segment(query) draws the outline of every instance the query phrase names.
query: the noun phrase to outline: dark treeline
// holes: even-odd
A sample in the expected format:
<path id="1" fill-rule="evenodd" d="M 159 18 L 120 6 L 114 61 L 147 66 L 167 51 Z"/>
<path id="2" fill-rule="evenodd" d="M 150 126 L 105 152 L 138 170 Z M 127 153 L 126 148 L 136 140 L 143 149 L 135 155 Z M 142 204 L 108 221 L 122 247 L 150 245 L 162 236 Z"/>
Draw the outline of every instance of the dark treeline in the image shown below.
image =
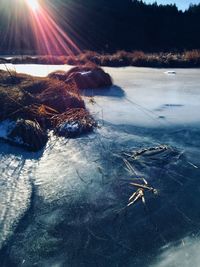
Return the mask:
<path id="1" fill-rule="evenodd" d="M 176 5 L 168 5 L 146 4 L 141 1 L 133 0 L 51 0 L 46 0 L 42 5 L 51 7 L 54 16 L 58 24 L 81 49 L 109 52 L 113 52 L 117 50 L 141 50 L 149 52 L 154 51 L 178 51 L 196 49 L 200 49 L 200 5 L 192 5 L 184 12 L 177 9 Z M 3 4 L 1 4 L 0 15 L 0 51 L 9 51 L 36 50 L 34 31 L 33 30 L 28 15 L 17 19 L 9 15 L 10 11 L 17 9 L 11 5 L 11 0 L 5 1 L 9 12 L 5 12 L 6 7 L 2 8 Z M 10 23 L 13 18 L 14 22 Z"/>

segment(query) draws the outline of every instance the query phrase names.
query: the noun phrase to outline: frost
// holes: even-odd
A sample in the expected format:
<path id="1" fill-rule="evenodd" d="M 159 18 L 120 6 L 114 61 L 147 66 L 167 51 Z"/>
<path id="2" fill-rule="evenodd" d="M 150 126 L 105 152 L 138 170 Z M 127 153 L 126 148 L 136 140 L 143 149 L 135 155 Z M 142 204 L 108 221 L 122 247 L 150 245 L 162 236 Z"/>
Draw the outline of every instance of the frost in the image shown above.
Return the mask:
<path id="1" fill-rule="evenodd" d="M 78 123 L 76 122 L 64 122 L 66 123 L 62 123 L 59 128 L 59 132 L 63 132 L 62 133 L 68 132 L 73 133 L 79 131 L 79 127 L 80 128 Z"/>

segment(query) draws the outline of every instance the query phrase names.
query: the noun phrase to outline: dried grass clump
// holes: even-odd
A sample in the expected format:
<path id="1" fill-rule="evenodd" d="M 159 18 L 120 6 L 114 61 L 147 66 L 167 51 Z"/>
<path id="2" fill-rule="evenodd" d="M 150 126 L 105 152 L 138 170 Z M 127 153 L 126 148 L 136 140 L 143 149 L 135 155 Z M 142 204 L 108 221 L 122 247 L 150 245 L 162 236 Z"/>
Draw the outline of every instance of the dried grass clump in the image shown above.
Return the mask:
<path id="1" fill-rule="evenodd" d="M 0 120 L 3 120 L 10 117 L 12 113 L 16 112 L 17 110 L 22 108 L 25 106 L 37 103 L 37 101 L 33 95 L 28 92 L 27 92 L 20 87 L 20 83 L 21 84 L 24 77 L 23 75 L 10 76 L 10 73 L 1 70 L 0 75 L 0 107 L 1 105 L 0 114 Z M 12 81 L 16 81 L 14 82 L 12 84 Z"/>
<path id="2" fill-rule="evenodd" d="M 184 54 L 184 56 L 185 60 L 192 61 L 194 61 L 199 62 L 200 60 L 200 50 L 194 50 L 190 51 L 186 51 Z"/>
<path id="3" fill-rule="evenodd" d="M 20 121 L 20 126 L 16 124 L 14 135 L 10 137 L 6 137 L 3 139 L 13 144 L 22 146 L 33 151 L 36 151 L 42 148 L 46 143 L 47 129 L 52 129 L 56 130 L 62 122 L 66 127 L 64 136 L 69 137 L 74 137 L 92 131 L 96 124 L 94 120 L 86 109 L 83 101 L 74 82 L 68 82 L 68 83 L 47 77 L 45 78 L 34 77 L 27 75 L 8 72 L 4 71 L 0 71 L 0 122 L 10 121 L 14 123 Z M 58 135 L 62 135 L 62 131 L 57 131 Z M 39 133 L 42 138 L 38 140 Z M 38 127 L 40 127 L 40 132 L 38 131 Z"/>
<path id="4" fill-rule="evenodd" d="M 79 95 L 75 92 L 74 93 L 75 88 L 69 88 L 69 86 L 64 83 L 60 81 L 52 80 L 52 85 L 50 82 L 49 86 L 36 97 L 39 102 L 40 103 L 50 107 L 56 110 L 61 113 L 66 111 L 67 109 L 72 108 L 83 108 L 85 107 L 84 102 Z"/>
<path id="5" fill-rule="evenodd" d="M 84 52 L 78 55 L 77 56 L 77 60 L 78 58 L 79 65 L 84 65 L 90 63 L 99 64 L 99 57 L 102 56 L 98 53 L 94 51 L 84 51 Z"/>
<path id="6" fill-rule="evenodd" d="M 65 56 L 52 56 L 49 55 L 45 56 L 27 56 L 15 57 L 10 59 L 10 63 L 15 64 L 58 64 L 58 65 L 62 64 L 66 64 L 67 62 L 67 60 Z"/>
<path id="7" fill-rule="evenodd" d="M 6 117 L 9 119 L 15 120 L 19 118 L 21 118 L 25 120 L 28 120 L 37 121 L 41 127 L 45 129 L 50 128 L 52 127 L 51 118 L 55 115 L 59 114 L 59 112 L 45 105 L 37 104 L 32 104 L 18 109 L 12 113 L 11 113 Z"/>
<path id="8" fill-rule="evenodd" d="M 13 64 L 38 64 L 40 60 L 40 57 L 23 56 L 22 56 L 21 57 L 17 57 L 11 58 L 10 63 Z"/>
<path id="9" fill-rule="evenodd" d="M 94 51 L 84 51 L 81 53 L 76 55 L 70 56 L 65 55 L 61 56 L 49 56 L 51 55 L 43 56 L 39 56 L 33 57 L 29 56 L 25 56 L 8 59 L 0 58 L 0 62 L 4 63 L 23 64 L 23 63 L 30 64 L 56 64 L 60 65 L 62 64 L 77 65 L 94 64 L 101 66 L 119 67 L 128 66 L 153 67 L 200 67 L 200 50 L 194 50 L 182 52 L 163 52 L 145 53 L 142 51 L 135 51 L 129 52 L 122 50 L 116 52 L 112 54 L 99 53 Z"/>
<path id="10" fill-rule="evenodd" d="M 39 106 L 48 106 L 49 109 L 62 113 L 71 108 L 85 108 L 84 102 L 81 97 L 77 92 L 78 91 L 74 84 L 67 84 L 63 82 L 48 78 L 44 78 L 34 77 L 28 75 L 12 73 L 9 73 L 5 71 L 0 71 L 0 103 L 1 107 L 0 112 L 0 120 L 2 120 L 11 117 L 22 116 L 24 119 L 24 114 L 27 113 L 26 118 L 32 117 L 35 112 L 32 112 L 32 107 Z"/>
<path id="11" fill-rule="evenodd" d="M 55 131 L 58 135 L 68 137 L 74 137 L 78 135 L 88 133 L 92 131 L 97 125 L 95 121 L 88 111 L 86 109 L 80 108 L 72 108 L 74 109 L 69 109 L 67 112 L 53 116 L 52 118 L 52 122 L 53 126 L 56 130 Z"/>
<path id="12" fill-rule="evenodd" d="M 66 71 L 58 70 L 56 71 L 54 71 L 48 74 L 48 78 L 55 79 L 62 81 L 65 81 L 66 79 Z"/>

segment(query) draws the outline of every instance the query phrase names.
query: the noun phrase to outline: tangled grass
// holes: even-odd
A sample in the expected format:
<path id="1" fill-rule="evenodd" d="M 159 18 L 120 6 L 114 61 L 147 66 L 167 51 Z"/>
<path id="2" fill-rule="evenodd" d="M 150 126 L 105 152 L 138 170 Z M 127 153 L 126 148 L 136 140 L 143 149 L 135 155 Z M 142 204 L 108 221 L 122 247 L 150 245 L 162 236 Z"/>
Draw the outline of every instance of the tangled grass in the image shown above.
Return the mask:
<path id="1" fill-rule="evenodd" d="M 127 66 L 150 67 L 180 67 L 184 68 L 195 67 L 200 67 L 200 50 L 194 50 L 179 52 L 166 52 L 150 53 L 146 53 L 142 51 L 134 51 L 130 52 L 122 51 L 118 51 L 112 54 L 108 54 L 100 53 L 92 51 L 85 51 L 77 55 L 73 56 L 40 56 L 30 57 L 32 56 L 15 57 L 11 59 L 6 60 L 7 63 L 18 64 L 56 64 L 61 65 L 65 64 L 72 65 L 84 65 L 88 63 L 93 63 L 102 66 L 118 67 Z M 2 61 L 0 58 L 0 63 L 5 63 L 5 59 Z"/>
<path id="2" fill-rule="evenodd" d="M 0 112 L 0 121 L 10 119 L 15 121 L 21 119 L 35 121 L 44 129 L 54 128 L 60 123 L 65 121 L 66 123 L 74 121 L 79 123 L 81 133 L 85 133 L 91 131 L 96 125 L 92 117 L 86 109 L 84 102 L 80 94 L 78 89 L 74 83 L 68 83 L 48 77 L 43 78 L 30 76 L 23 74 L 11 73 L 4 71 L 0 71 L 0 103 L 1 107 Z"/>

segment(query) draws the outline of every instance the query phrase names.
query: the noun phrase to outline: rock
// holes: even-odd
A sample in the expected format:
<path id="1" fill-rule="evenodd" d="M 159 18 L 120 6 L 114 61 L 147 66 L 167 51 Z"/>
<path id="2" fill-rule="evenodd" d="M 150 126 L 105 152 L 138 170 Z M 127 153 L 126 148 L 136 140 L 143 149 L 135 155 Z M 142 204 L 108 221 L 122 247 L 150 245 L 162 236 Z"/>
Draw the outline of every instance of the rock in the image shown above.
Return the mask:
<path id="1" fill-rule="evenodd" d="M 91 88 L 96 89 L 94 88 L 108 87 L 112 86 L 112 80 L 109 74 L 99 67 L 93 66 L 79 66 L 71 69 L 67 72 L 61 71 L 56 71 L 49 74 L 48 77 L 62 81 L 65 81 L 66 84 L 70 84 L 71 82 L 75 82 L 77 87 L 79 90 Z"/>
<path id="2" fill-rule="evenodd" d="M 110 75 L 106 73 L 101 69 L 99 68 L 95 68 L 97 69 L 93 69 L 85 71 L 84 70 L 82 71 L 72 72 L 68 77 L 65 82 L 70 82 L 74 81 L 76 84 L 78 89 L 82 90 L 83 89 L 94 88 L 92 89 L 104 87 L 109 87 L 112 85 L 112 81 Z"/>
<path id="3" fill-rule="evenodd" d="M 0 138 L 14 145 L 19 146 L 31 151 L 38 151 L 44 147 L 47 142 L 48 138 L 47 134 L 40 126 L 37 122 L 32 121 L 28 120 L 19 119 L 15 122 L 16 121 L 7 120 L 0 123 Z"/>

